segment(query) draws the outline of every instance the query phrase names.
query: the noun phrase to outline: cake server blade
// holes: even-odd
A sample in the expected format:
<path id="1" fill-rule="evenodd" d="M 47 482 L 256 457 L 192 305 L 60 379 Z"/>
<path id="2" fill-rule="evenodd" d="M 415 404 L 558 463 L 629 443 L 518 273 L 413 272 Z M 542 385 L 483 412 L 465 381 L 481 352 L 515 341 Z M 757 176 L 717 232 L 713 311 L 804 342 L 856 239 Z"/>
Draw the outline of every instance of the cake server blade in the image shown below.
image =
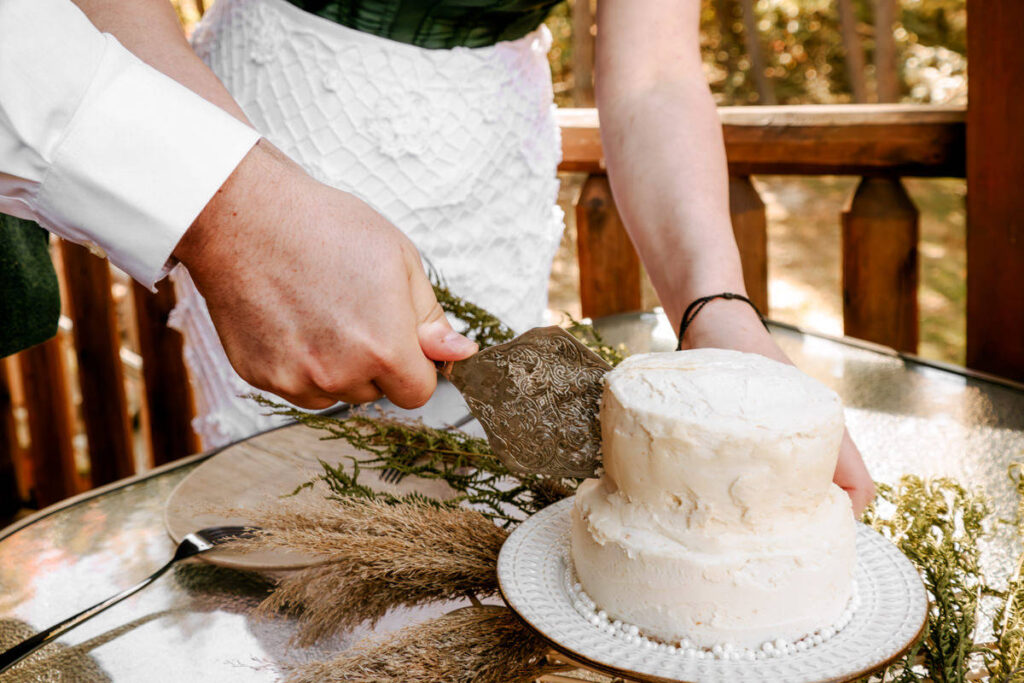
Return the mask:
<path id="1" fill-rule="evenodd" d="M 440 371 L 462 393 L 470 410 L 483 427 L 494 452 L 511 471 L 521 474 L 536 474 L 564 477 L 593 477 L 600 462 L 600 431 L 598 413 L 603 377 L 612 367 L 569 333 L 557 326 L 533 329 L 506 343 L 484 349 L 468 359 L 444 364 Z"/>

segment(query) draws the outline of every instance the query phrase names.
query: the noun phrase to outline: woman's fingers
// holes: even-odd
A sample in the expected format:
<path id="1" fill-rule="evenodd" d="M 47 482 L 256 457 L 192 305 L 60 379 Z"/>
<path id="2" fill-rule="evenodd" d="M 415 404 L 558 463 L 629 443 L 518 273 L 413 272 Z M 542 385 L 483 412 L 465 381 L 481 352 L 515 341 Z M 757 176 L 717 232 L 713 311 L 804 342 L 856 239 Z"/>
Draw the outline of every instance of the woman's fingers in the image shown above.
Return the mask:
<path id="1" fill-rule="evenodd" d="M 847 431 L 845 431 L 841 445 L 836 470 L 834 476 L 834 482 L 846 491 L 851 499 L 855 516 L 859 517 L 875 497 L 875 486 L 865 465 L 858 449 Z"/>

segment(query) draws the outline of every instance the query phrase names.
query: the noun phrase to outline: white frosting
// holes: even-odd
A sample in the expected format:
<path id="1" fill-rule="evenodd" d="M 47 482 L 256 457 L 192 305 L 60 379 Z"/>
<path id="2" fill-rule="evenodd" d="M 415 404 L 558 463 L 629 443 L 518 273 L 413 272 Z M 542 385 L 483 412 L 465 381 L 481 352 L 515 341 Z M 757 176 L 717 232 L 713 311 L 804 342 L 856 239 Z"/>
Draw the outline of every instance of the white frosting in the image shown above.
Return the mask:
<path id="1" fill-rule="evenodd" d="M 589 480 L 580 485 L 573 513 L 572 553 L 579 579 L 587 593 L 611 616 L 639 626 L 649 635 L 671 641 L 687 638 L 704 648 L 724 643 L 750 648 L 772 638 L 796 639 L 840 618 L 850 596 L 855 530 L 848 496 L 831 482 L 843 429 L 842 409 L 836 394 L 794 368 L 757 355 L 716 349 L 632 356 L 607 376 L 601 410 L 605 474 L 601 480 Z"/>

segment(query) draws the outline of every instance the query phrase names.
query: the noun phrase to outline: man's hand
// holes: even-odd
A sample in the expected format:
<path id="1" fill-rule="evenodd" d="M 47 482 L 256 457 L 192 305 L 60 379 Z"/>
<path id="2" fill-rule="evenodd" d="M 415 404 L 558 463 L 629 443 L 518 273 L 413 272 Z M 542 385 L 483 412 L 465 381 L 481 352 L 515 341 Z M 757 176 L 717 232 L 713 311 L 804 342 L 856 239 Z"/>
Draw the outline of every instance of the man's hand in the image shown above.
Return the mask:
<path id="1" fill-rule="evenodd" d="M 694 320 L 688 329 L 684 341 L 684 348 L 718 347 L 763 354 L 768 357 L 788 364 L 793 364 L 765 330 L 751 307 L 744 302 L 717 299 L 709 303 Z M 855 515 L 858 519 L 875 495 L 875 487 L 861 456 L 848 431 L 844 431 L 833 481 L 850 495 Z"/>
<path id="2" fill-rule="evenodd" d="M 477 345 L 452 330 L 435 298 L 415 246 L 392 225 L 358 198 L 316 182 L 264 140 L 247 156 L 186 233 L 174 253 L 185 264 L 208 305 L 210 315 L 233 367 L 244 380 L 305 408 L 322 409 L 340 400 L 357 404 L 386 396 L 402 408 L 416 407 L 426 402 L 437 385 L 433 360 L 459 360 L 474 353 Z"/>

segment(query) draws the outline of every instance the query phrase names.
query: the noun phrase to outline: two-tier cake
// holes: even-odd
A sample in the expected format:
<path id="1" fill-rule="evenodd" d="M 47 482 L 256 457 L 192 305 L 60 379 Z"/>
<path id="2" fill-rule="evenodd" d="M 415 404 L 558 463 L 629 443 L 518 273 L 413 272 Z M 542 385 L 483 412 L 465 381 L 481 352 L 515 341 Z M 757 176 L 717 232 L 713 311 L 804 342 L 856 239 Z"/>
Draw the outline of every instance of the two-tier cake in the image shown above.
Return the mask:
<path id="1" fill-rule="evenodd" d="M 685 639 L 698 647 L 758 648 L 767 641 L 793 641 L 833 624 L 843 615 L 850 597 L 855 556 L 855 525 L 848 496 L 832 480 L 845 423 L 837 394 L 794 368 L 758 355 L 716 349 L 633 355 L 607 375 L 601 407 L 604 473 L 600 479 L 584 481 L 576 495 L 572 526 L 572 557 L 582 589 L 611 618 L 636 626 L 647 636 L 671 643 Z"/>

